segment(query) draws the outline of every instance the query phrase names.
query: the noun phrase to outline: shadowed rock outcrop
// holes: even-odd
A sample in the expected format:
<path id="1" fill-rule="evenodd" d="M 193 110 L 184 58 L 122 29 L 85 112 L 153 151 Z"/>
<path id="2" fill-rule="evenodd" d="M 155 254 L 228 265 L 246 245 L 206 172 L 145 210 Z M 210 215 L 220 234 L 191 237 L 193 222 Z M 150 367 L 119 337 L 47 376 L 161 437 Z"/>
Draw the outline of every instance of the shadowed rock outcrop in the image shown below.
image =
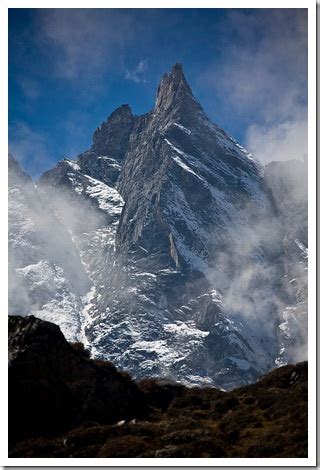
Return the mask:
<path id="1" fill-rule="evenodd" d="M 96 420 L 102 423 L 113 423 L 121 419 L 135 418 L 142 415 L 146 409 L 143 396 L 134 382 L 125 373 L 119 373 L 111 363 L 91 360 L 66 341 L 58 326 L 31 316 L 26 317 L 12 316 L 9 320 L 9 398 L 10 440 L 14 441 L 24 436 L 50 434 L 73 427 L 90 420 Z"/>

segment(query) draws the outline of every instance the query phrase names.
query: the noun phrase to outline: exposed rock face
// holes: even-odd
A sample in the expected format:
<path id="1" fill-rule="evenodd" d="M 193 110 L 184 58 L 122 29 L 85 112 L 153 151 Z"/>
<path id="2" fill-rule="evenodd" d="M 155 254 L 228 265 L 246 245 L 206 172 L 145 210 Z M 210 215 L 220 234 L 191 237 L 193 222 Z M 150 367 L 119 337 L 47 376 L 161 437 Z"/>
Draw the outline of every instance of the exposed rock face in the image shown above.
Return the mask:
<path id="1" fill-rule="evenodd" d="M 96 152 L 96 154 L 101 155 L 106 154 L 119 161 L 122 161 L 127 151 L 129 139 L 134 121 L 134 117 L 129 106 L 130 105 L 123 105 L 114 111 L 110 116 L 107 121 L 102 124 L 100 128 L 96 130 L 93 136 L 93 143 L 92 150 Z"/>
<path id="2" fill-rule="evenodd" d="M 90 420 L 106 423 L 114 423 L 121 419 L 135 418 L 141 415 L 146 409 L 141 393 L 136 386 L 127 375 L 119 373 L 112 364 L 94 362 L 75 350 L 65 339 L 58 326 L 31 316 L 26 317 L 12 316 L 9 320 L 9 406 L 10 440 L 14 441 L 27 435 L 52 434 Z"/>
<path id="3" fill-rule="evenodd" d="M 83 173 L 102 181 L 107 184 L 114 186 L 119 176 L 122 162 L 126 154 L 128 148 L 130 135 L 135 119 L 128 105 L 123 105 L 115 110 L 107 120 L 93 133 L 93 144 L 91 149 L 79 156 L 79 164 Z"/>
<path id="4" fill-rule="evenodd" d="M 122 162 L 128 149 L 130 135 L 135 119 L 128 105 L 123 105 L 112 113 L 108 119 L 93 133 L 93 144 L 89 150 L 80 155 L 77 162 L 66 159 L 58 163 L 54 172 L 50 171 L 45 172 L 41 179 L 42 183 L 47 183 L 54 186 L 63 184 L 67 186 L 71 183 L 68 173 L 73 170 L 79 170 L 83 174 L 103 182 L 111 186 L 114 186 L 119 176 Z"/>
<path id="5" fill-rule="evenodd" d="M 272 368 L 282 354 L 282 364 L 293 359 L 293 353 L 283 354 L 291 340 L 285 344 L 278 334 L 283 318 L 281 312 L 292 303 L 283 292 L 284 286 L 280 281 L 286 274 L 286 266 L 289 250 L 283 241 L 286 230 L 284 221 L 262 169 L 249 153 L 223 130 L 211 122 L 194 96 L 185 78 L 180 64 L 176 64 L 170 73 L 164 75 L 158 90 L 154 109 L 142 116 L 133 116 L 128 104 L 118 108 L 94 134 L 92 147 L 75 161 L 66 159 L 41 177 L 38 190 L 70 234 L 92 285 L 91 289 L 83 299 L 81 340 L 85 342 L 95 357 L 110 359 L 119 367 L 129 370 L 135 377 L 162 376 L 189 384 L 212 384 L 227 389 L 254 381 L 261 373 Z"/>
<path id="6" fill-rule="evenodd" d="M 247 205 L 252 203 L 253 198 L 260 199 L 259 209 L 269 203 L 261 188 L 261 178 L 258 167 L 249 157 L 247 152 L 239 146 L 219 128 L 211 123 L 194 97 L 184 77 L 181 66 L 177 64 L 161 81 L 154 110 L 146 117 L 143 131 L 137 132 L 133 128 L 128 153 L 119 179 L 119 190 L 126 202 L 121 218 L 117 234 L 118 250 L 127 251 L 136 245 L 141 245 L 153 254 L 159 252 L 172 258 L 167 260 L 173 268 L 180 267 L 178 257 L 182 266 L 192 269 L 204 270 L 216 244 L 212 240 L 226 236 L 225 222 L 238 223 L 244 209 L 248 211 Z M 173 240 L 177 246 L 172 250 Z"/>
<path id="7" fill-rule="evenodd" d="M 9 317 L 9 457 L 18 457 L 224 457 L 307 457 L 307 363 L 282 367 L 261 378 L 257 383 L 227 393 L 210 387 L 188 388 L 165 380 L 147 379 L 135 384 L 126 374 L 117 372 L 111 363 L 90 360 L 82 349 L 66 342 L 57 326 L 30 316 L 26 317 Z"/>

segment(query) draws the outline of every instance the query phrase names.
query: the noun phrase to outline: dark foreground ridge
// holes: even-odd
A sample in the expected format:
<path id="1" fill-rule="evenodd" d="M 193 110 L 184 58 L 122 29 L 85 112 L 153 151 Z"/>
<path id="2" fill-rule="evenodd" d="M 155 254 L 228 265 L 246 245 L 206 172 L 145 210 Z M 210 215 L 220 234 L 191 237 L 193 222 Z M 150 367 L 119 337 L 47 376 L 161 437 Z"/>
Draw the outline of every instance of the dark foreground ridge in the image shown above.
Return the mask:
<path id="1" fill-rule="evenodd" d="M 9 317 L 9 457 L 18 457 L 240 457 L 307 457 L 307 362 L 285 366 L 274 370 L 260 379 L 257 383 L 240 388 L 227 393 L 214 388 L 189 388 L 166 380 L 146 379 L 136 383 L 126 374 L 118 371 L 110 362 L 91 360 L 81 343 L 71 344 L 67 342 L 57 326 L 31 316 L 25 317 Z"/>

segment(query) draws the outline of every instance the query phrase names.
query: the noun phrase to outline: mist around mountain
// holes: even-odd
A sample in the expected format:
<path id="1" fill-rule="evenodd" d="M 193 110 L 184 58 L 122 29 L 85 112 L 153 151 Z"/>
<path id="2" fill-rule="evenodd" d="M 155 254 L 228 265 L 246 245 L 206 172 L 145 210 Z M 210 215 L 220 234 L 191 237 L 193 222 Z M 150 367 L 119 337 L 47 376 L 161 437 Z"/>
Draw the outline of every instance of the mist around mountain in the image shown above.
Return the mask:
<path id="1" fill-rule="evenodd" d="M 120 369 L 129 371 L 135 378 L 165 377 L 187 385 L 208 385 L 228 389 L 254 382 L 260 375 L 276 367 L 307 359 L 307 167 L 304 161 L 272 162 L 265 167 L 227 133 L 211 122 L 194 96 L 178 63 L 161 79 L 153 109 L 145 115 L 135 116 L 128 105 L 122 105 L 94 132 L 92 146 L 75 160 L 63 159 L 34 184 L 10 155 L 9 162 L 9 313 L 13 315 L 31 315 L 56 323 L 69 341 L 82 341 L 95 359 L 109 359 Z"/>

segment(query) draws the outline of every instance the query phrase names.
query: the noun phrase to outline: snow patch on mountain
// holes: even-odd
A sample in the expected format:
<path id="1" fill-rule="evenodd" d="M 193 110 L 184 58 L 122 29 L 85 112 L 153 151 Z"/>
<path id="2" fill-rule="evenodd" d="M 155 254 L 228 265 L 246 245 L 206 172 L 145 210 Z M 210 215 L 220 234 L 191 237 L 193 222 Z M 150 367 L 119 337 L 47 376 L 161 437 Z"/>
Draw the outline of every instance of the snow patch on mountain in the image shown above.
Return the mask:
<path id="1" fill-rule="evenodd" d="M 178 322 L 170 324 L 165 324 L 164 327 L 164 331 L 172 333 L 183 338 L 187 337 L 191 337 L 195 339 L 199 338 L 203 338 L 209 335 L 209 331 L 202 331 L 197 328 L 194 321 L 184 322 L 180 321 L 176 321 Z"/>
<path id="2" fill-rule="evenodd" d="M 111 215 L 117 215 L 121 213 L 124 202 L 118 191 L 99 181 L 86 175 L 84 176 L 88 181 L 88 185 L 86 186 L 85 191 L 91 198 L 96 198 L 99 204 L 99 208 Z"/>
<path id="3" fill-rule="evenodd" d="M 175 123 L 175 122 L 172 124 L 182 130 L 185 134 L 189 135 L 193 132 L 189 129 L 188 129 L 179 123 Z"/>

